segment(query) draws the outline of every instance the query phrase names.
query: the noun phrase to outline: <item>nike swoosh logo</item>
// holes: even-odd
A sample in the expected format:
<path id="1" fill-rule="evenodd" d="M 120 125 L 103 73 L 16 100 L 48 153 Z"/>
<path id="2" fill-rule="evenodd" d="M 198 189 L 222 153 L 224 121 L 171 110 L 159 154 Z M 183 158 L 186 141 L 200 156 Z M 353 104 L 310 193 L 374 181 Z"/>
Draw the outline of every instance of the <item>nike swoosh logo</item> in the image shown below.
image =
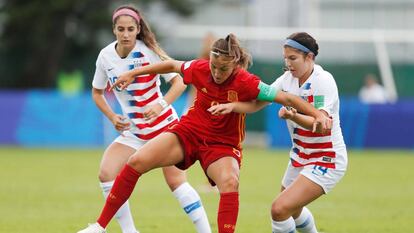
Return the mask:
<path id="1" fill-rule="evenodd" d="M 108 72 L 114 69 L 113 67 L 106 70 L 108 71 Z"/>

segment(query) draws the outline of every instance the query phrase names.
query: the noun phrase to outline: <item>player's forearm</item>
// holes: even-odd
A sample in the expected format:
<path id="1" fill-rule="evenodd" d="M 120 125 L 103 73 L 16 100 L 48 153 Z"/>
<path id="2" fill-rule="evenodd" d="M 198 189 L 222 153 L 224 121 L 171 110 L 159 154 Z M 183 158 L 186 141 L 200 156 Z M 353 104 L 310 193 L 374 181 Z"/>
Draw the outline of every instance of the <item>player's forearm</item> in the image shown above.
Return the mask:
<path id="1" fill-rule="evenodd" d="M 171 85 L 168 91 L 164 97 L 165 101 L 169 104 L 171 104 L 185 91 L 186 87 L 186 86 L 183 82 L 182 76 L 178 75 L 174 77 L 170 82 Z"/>
<path id="2" fill-rule="evenodd" d="M 303 114 L 316 118 L 320 117 L 322 113 L 318 110 L 312 105 L 305 101 L 301 98 L 297 96 L 284 92 L 278 92 L 275 98 L 275 102 L 276 102 L 280 103 L 285 106 L 289 106 L 293 107 Z"/>
<path id="3" fill-rule="evenodd" d="M 174 72 L 179 73 L 181 73 L 181 66 L 182 62 L 181 61 L 171 60 L 167 60 L 161 62 L 145 66 L 139 67 L 141 68 L 134 69 L 130 71 L 132 76 L 136 76 L 150 74 L 161 74 Z"/>
<path id="4" fill-rule="evenodd" d="M 310 130 L 314 129 L 313 128 L 313 124 L 315 119 L 312 117 L 308 116 L 298 113 L 296 113 L 290 120 L 296 123 L 301 126 Z"/>
<path id="5" fill-rule="evenodd" d="M 313 124 L 315 120 L 313 117 L 305 115 L 298 113 L 297 113 L 289 120 L 291 120 L 301 126 L 309 130 L 313 130 Z M 321 133 L 321 134 L 325 133 L 322 128 L 321 125 L 317 125 L 315 133 Z"/>
<path id="6" fill-rule="evenodd" d="M 110 120 L 112 119 L 115 114 L 112 109 L 107 102 L 103 94 L 103 90 L 101 90 L 93 88 L 92 91 L 92 97 L 96 105 L 105 116 Z"/>
<path id="7" fill-rule="evenodd" d="M 253 113 L 258 111 L 268 104 L 267 102 L 261 101 L 253 101 L 249 102 L 237 102 L 231 103 L 234 105 L 233 110 L 233 112 L 242 113 Z"/>

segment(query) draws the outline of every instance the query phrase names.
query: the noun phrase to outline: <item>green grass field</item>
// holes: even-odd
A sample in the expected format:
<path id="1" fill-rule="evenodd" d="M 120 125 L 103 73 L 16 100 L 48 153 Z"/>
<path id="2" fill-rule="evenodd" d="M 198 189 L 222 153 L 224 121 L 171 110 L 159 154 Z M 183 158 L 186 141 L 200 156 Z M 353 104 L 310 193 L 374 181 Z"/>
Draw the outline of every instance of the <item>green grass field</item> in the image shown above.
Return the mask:
<path id="1" fill-rule="evenodd" d="M 0 175 L 1 179 L 0 204 L 0 233 L 11 233 L 72 233 L 86 226 L 87 222 L 94 222 L 103 205 L 103 199 L 97 181 L 97 173 L 102 151 L 97 150 L 36 149 L 4 148 L 0 149 Z M 372 233 L 413 232 L 411 224 L 414 218 L 414 153 L 401 151 L 350 151 L 348 173 L 333 191 L 310 205 L 320 231 L 331 233 Z M 271 231 L 269 212 L 270 204 L 280 188 L 280 181 L 287 163 L 287 151 L 274 151 L 258 149 L 245 149 L 240 188 L 240 209 L 237 232 L 242 233 L 263 233 Z M 136 224 L 141 233 L 159 233 L 163 232 L 186 233 L 195 232 L 192 225 L 183 212 L 167 187 L 158 169 L 142 177 L 130 200 Z M 199 166 L 191 167 L 188 174 L 190 183 L 199 191 L 209 216 L 212 227 L 216 233 L 216 214 L 218 203 L 218 193 L 206 190 L 207 182 Z M 112 221 L 108 229 L 109 233 L 120 232 L 116 222 Z"/>

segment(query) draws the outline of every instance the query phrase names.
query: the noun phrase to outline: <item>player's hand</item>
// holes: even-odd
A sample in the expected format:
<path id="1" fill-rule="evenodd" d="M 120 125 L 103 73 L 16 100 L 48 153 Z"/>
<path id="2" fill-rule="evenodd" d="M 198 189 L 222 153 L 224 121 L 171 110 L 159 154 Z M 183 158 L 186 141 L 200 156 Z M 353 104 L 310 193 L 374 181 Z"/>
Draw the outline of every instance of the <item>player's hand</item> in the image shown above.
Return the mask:
<path id="1" fill-rule="evenodd" d="M 114 126 L 116 130 L 122 134 L 122 132 L 129 129 L 130 127 L 130 122 L 126 121 L 126 118 L 123 116 L 116 114 L 111 119 L 111 121 Z"/>
<path id="2" fill-rule="evenodd" d="M 163 109 L 162 105 L 158 103 L 154 105 L 149 105 L 143 113 L 144 117 L 145 120 L 151 122 L 157 118 L 162 111 Z"/>
<path id="3" fill-rule="evenodd" d="M 224 104 L 220 104 L 212 106 L 206 111 L 208 111 L 213 115 L 222 115 L 227 114 L 232 112 L 234 108 L 234 104 L 232 103 L 228 103 Z"/>
<path id="4" fill-rule="evenodd" d="M 316 117 L 313 123 L 313 127 L 312 132 L 320 132 L 323 134 L 329 134 L 332 128 L 332 123 L 333 125 L 332 119 L 327 116 L 323 113 L 321 112 L 317 118 Z"/>
<path id="5" fill-rule="evenodd" d="M 131 72 L 126 72 L 122 74 L 121 74 L 117 79 L 112 85 L 110 88 L 110 92 L 111 91 L 116 87 L 118 87 L 118 89 L 123 90 L 127 88 L 127 86 L 133 82 L 135 78 L 132 74 Z"/>
<path id="6" fill-rule="evenodd" d="M 278 116 L 283 119 L 291 119 L 296 115 L 297 111 L 295 108 L 287 106 L 288 107 L 283 107 L 285 106 L 281 107 L 278 113 Z"/>

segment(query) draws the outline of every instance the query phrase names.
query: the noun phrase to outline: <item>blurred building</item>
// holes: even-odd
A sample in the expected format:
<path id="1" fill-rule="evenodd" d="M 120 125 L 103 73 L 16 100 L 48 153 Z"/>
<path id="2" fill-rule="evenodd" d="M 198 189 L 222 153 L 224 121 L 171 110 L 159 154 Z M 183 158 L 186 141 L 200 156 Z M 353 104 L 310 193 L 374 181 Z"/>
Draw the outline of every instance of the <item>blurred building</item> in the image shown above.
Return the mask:
<path id="1" fill-rule="evenodd" d="M 201 0 L 195 14 L 188 18 L 180 18 L 173 14 L 161 4 L 155 4 L 147 12 L 148 18 L 158 30 L 158 34 L 162 39 L 162 45 L 172 56 L 184 59 L 191 59 L 196 57 L 201 47 L 201 40 L 206 33 L 210 31 L 220 37 L 232 32 L 239 36 L 255 58 L 251 71 L 260 76 L 265 82 L 270 83 L 282 73 L 283 62 L 282 57 L 282 48 L 283 40 L 291 33 L 297 31 L 307 31 L 317 39 L 320 47 L 320 54 L 317 58 L 317 62 L 321 64 L 334 75 L 342 96 L 357 96 L 359 89 L 363 85 L 365 74 L 372 73 L 377 75 L 386 89 L 391 102 L 401 98 L 411 98 L 414 94 L 410 87 L 414 86 L 414 68 L 411 55 L 414 51 L 414 26 L 411 22 L 414 11 L 414 1 L 410 0 L 289 0 L 217 0 L 206 3 Z M 247 129 L 256 131 L 265 128 L 263 121 L 252 120 L 248 118 Z M 345 109 L 355 103 L 351 100 L 342 102 Z M 254 119 L 264 119 L 259 111 Z M 355 122 L 353 119 L 342 119 L 346 122 Z"/>
<path id="2" fill-rule="evenodd" d="M 244 0 L 218 0 L 204 3 L 200 0 L 199 8 L 194 15 L 189 18 L 180 18 L 172 14 L 160 4 L 154 4 L 146 15 L 159 30 L 159 34 L 169 38 L 162 42 L 167 50 L 174 54 L 194 56 L 200 46 L 195 39 L 194 32 L 189 32 L 188 38 L 184 39 L 186 35 L 174 35 L 177 26 L 188 25 L 268 27 L 306 29 L 311 28 L 331 29 L 330 33 L 345 33 L 344 37 L 352 37 L 347 33 L 360 33 L 360 39 L 356 37 L 353 43 L 351 38 L 346 42 L 342 41 L 336 42 L 334 35 L 330 35 L 333 39 L 322 39 L 323 50 L 320 59 L 324 60 L 344 62 L 353 62 L 375 60 L 375 49 L 373 43 L 367 43 L 368 39 L 362 39 L 361 37 L 374 37 L 374 30 L 414 30 L 414 25 L 410 22 L 414 12 L 414 0 L 366 0 L 362 1 L 352 0 Z M 249 41 L 249 46 L 255 57 L 269 59 L 280 59 L 280 45 L 274 41 L 264 40 L 262 41 Z M 407 62 L 414 51 L 414 44 L 394 43 L 387 44 L 391 60 L 398 62 Z M 411 37 L 407 33 L 394 37 Z M 178 40 L 173 38 L 179 36 Z"/>

